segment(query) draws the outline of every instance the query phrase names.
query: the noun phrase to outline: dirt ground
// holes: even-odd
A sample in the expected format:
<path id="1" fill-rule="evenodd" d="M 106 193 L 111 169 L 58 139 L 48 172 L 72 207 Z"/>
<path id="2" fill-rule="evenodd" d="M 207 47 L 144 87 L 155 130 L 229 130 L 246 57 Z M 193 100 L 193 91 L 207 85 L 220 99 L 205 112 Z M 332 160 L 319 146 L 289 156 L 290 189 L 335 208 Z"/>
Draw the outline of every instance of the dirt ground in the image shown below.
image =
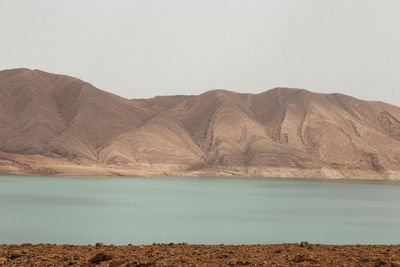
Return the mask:
<path id="1" fill-rule="evenodd" d="M 381 245 L 348 245 L 344 246 L 309 244 L 305 242 L 298 244 L 258 245 L 198 245 L 176 244 L 158 244 L 139 246 L 118 246 L 98 244 L 85 246 L 41 244 L 35 245 L 30 244 L 14 245 L 0 245 L 0 266 L 107 266 L 114 267 L 119 266 L 123 267 L 134 266 L 385 266 L 400 267 L 400 245 L 387 246 Z"/>

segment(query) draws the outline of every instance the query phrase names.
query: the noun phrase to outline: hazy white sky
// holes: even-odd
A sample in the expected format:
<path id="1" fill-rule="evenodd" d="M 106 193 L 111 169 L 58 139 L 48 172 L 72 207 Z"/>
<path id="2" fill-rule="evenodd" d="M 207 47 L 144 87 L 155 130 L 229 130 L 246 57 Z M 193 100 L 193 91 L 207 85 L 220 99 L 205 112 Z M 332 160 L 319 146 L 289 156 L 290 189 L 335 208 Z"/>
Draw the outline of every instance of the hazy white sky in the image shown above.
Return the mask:
<path id="1" fill-rule="evenodd" d="M 0 69 L 24 67 L 75 76 L 93 84 L 97 87 L 128 98 L 140 98 L 176 94 L 198 94 L 210 89 L 221 88 L 241 92 L 260 92 L 277 86 L 303 88 L 320 92 L 338 92 L 369 100 L 380 100 L 400 106 L 400 0 L 204 0 L 200 1 L 184 0 L 108 0 L 0 0 Z"/>

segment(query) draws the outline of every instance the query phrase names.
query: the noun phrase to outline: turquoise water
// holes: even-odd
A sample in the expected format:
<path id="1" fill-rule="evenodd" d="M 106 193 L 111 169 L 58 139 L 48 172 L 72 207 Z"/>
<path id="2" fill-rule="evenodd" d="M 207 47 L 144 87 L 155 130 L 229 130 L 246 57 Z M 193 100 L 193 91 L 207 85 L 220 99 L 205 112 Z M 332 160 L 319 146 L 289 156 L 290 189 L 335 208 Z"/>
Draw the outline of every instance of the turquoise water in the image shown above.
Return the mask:
<path id="1" fill-rule="evenodd" d="M 369 243 L 380 244 L 400 244 L 400 184 L 379 182 L 314 181 L 252 178 L 222 178 L 212 177 L 190 178 L 158 177 L 152 178 L 71 178 L 0 176 L 0 243 L 55 243 L 92 244 L 99 241 L 109 244 L 150 244 L 154 242 L 178 242 L 216 244 L 263 244 L 308 241 L 314 243 L 345 244 Z"/>

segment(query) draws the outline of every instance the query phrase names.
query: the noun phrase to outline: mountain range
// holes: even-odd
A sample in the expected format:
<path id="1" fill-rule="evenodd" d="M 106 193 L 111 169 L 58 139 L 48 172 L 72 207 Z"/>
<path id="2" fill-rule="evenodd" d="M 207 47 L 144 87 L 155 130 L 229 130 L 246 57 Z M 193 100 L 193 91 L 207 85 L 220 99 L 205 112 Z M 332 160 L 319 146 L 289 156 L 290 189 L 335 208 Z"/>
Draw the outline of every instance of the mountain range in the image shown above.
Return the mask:
<path id="1" fill-rule="evenodd" d="M 303 89 L 276 88 L 257 94 L 237 93 L 225 90 L 212 90 L 199 95 L 158 96 L 150 99 L 127 99 L 101 90 L 84 81 L 68 76 L 48 73 L 40 70 L 14 69 L 0 71 L 0 173 L 75 176 L 225 175 L 284 177 L 358 178 L 375 179 L 400 179 L 400 108 L 386 103 L 360 100 L 347 95 L 314 93 Z"/>

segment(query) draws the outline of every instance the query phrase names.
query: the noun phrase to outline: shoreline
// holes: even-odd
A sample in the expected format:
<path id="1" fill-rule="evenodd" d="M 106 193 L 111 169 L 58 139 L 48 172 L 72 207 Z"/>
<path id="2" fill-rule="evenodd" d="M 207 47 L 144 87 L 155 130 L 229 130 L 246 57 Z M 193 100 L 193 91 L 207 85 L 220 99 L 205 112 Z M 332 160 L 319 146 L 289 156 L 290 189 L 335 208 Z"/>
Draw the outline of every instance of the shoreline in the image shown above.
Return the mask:
<path id="1" fill-rule="evenodd" d="M 145 266 L 268 266 L 385 266 L 400 267 L 400 245 L 333 245 L 311 244 L 302 241 L 301 243 L 262 245 L 189 245 L 185 243 L 173 244 L 133 245 L 119 246 L 98 244 L 94 245 L 64 245 L 40 244 L 0 245 L 0 266 L 108 266 L 112 267 Z"/>
<path id="2" fill-rule="evenodd" d="M 193 168 L 193 166 L 178 164 L 148 164 L 143 163 L 132 165 L 112 165 L 96 163 L 85 161 L 76 162 L 67 160 L 60 158 L 54 158 L 37 155 L 21 155 L 6 153 L 0 151 L 0 173 L 7 175 L 28 175 L 66 177 L 75 177 L 79 178 L 88 177 L 141 177 L 166 176 L 183 177 L 187 176 L 192 177 L 210 176 L 227 177 L 251 177 L 297 179 L 302 178 L 311 179 L 338 180 L 336 179 L 351 180 L 400 181 L 400 170 L 387 170 L 381 173 L 371 169 L 336 169 L 328 167 L 313 169 L 285 167 L 263 167 L 219 166 L 204 166 L 200 168 Z"/>
<path id="3" fill-rule="evenodd" d="M 318 182 L 323 183 L 337 183 L 360 184 L 394 185 L 400 186 L 400 179 L 390 180 L 383 179 L 361 178 L 323 178 L 325 177 L 318 178 L 314 177 L 310 178 L 302 177 L 297 177 L 255 176 L 229 175 L 217 175 L 213 174 L 196 176 L 190 175 L 185 176 L 181 175 L 174 176 L 172 175 L 162 175 L 140 176 L 87 176 L 83 175 L 79 176 L 57 175 L 31 174 L 22 174 L 8 173 L 0 172 L 0 176 L 7 177 L 11 177 L 15 176 L 20 177 L 31 177 L 50 178 L 73 179 L 161 179 L 166 178 L 199 179 L 216 178 L 223 179 L 221 178 L 230 179 L 258 179 L 282 181 Z"/>
<path id="4" fill-rule="evenodd" d="M 59 172 L 41 173 L 19 172 L 5 172 L 0 170 L 0 175 L 7 176 L 53 177 L 66 178 L 111 178 L 109 179 L 118 178 L 160 178 L 164 177 L 189 178 L 217 177 L 226 178 L 250 178 L 273 179 L 298 180 L 321 181 L 356 181 L 385 182 L 400 183 L 400 177 L 388 178 L 365 176 L 329 176 L 307 175 L 307 173 L 300 175 L 280 175 L 276 173 L 269 175 L 258 175 L 242 173 L 238 173 L 234 174 L 230 172 L 219 171 L 213 172 L 204 172 L 200 171 L 195 173 L 191 172 L 182 172 L 160 173 L 155 170 L 147 170 L 148 173 L 141 173 L 129 172 L 131 169 L 124 169 L 122 170 L 128 172 L 122 175 L 120 174 L 116 175 L 111 172 L 95 172 L 93 173 L 84 171 L 82 172 Z"/>

